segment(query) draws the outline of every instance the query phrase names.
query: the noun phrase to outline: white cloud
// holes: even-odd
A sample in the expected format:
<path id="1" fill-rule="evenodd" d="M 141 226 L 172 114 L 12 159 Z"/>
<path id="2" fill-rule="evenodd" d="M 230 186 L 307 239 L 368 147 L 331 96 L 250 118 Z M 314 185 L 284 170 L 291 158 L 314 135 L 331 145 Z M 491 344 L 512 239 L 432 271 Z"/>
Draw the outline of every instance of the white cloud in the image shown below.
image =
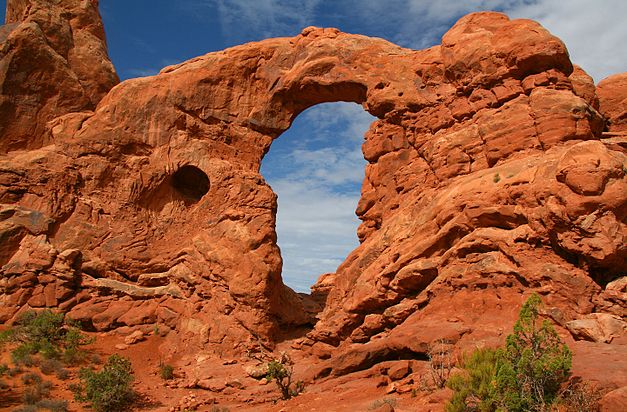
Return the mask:
<path id="1" fill-rule="evenodd" d="M 374 118 L 357 105 L 352 103 L 335 103 L 315 106 L 299 116 L 292 128 L 282 135 L 274 144 L 262 165 L 262 173 L 278 196 L 277 231 L 278 241 L 284 261 L 283 274 L 284 282 L 298 291 L 307 291 L 320 274 L 333 271 L 358 244 L 356 229 L 360 222 L 354 213 L 359 198 L 365 163 L 361 150 L 363 135 Z"/>
<path id="2" fill-rule="evenodd" d="M 579 0 L 571 0 L 567 2 L 556 0 L 541 0 L 530 4 L 523 4 L 506 10 L 510 17 L 521 18 L 529 18 L 539 22 L 552 33 L 564 41 L 569 51 L 572 61 L 584 69 L 598 82 L 609 75 L 627 71 L 627 48 L 625 44 L 627 37 L 627 0 L 603 0 L 599 1 Z"/>
<path id="3" fill-rule="evenodd" d="M 219 14 L 223 33 L 232 39 L 260 39 L 281 36 L 292 36 L 298 33 L 303 27 L 307 26 L 320 2 L 322 0 L 203 0 L 205 4 L 216 8 Z"/>
<path id="4" fill-rule="evenodd" d="M 417 49 L 425 48 L 440 43 L 441 37 L 457 19 L 470 12 L 489 10 L 501 11 L 513 18 L 529 18 L 539 22 L 552 33 L 563 40 L 568 48 L 573 62 L 584 68 L 597 82 L 609 75 L 627 70 L 627 48 L 624 44 L 627 37 L 627 0 L 601 0 L 597 1 L 581 0 L 461 0 L 392 0 L 385 2 L 374 0 L 359 1 L 351 0 L 355 11 L 363 22 L 385 28 L 390 40 L 402 46 Z"/>

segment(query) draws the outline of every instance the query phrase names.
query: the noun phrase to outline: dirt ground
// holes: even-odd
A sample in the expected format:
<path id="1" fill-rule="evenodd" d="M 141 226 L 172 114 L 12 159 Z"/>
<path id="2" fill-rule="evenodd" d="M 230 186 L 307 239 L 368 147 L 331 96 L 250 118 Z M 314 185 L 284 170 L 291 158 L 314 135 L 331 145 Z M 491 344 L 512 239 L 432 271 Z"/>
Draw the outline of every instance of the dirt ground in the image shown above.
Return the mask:
<path id="1" fill-rule="evenodd" d="M 81 367 L 91 367 L 98 370 L 110 355 L 116 353 L 129 358 L 132 364 L 135 378 L 133 386 L 138 395 L 136 404 L 126 410 L 133 411 L 293 411 L 369 411 L 373 410 L 420 411 L 442 411 L 447 391 L 443 390 L 430 393 L 420 392 L 420 385 L 415 384 L 415 390 L 400 394 L 390 389 L 389 379 L 379 374 L 376 368 L 314 383 L 306 382 L 302 393 L 288 401 L 280 399 L 280 392 L 275 383 L 250 377 L 246 370 L 257 363 L 249 358 L 221 358 L 214 355 L 193 354 L 166 358 L 160 351 L 165 337 L 149 332 L 144 340 L 130 345 L 124 345 L 124 335 L 113 332 L 105 334 L 88 334 L 95 338 L 95 342 L 84 347 L 88 354 L 82 365 L 66 368 L 69 373 L 67 379 L 60 379 L 54 374 L 46 375 L 41 373 L 39 366 L 23 367 L 21 372 L 11 376 L 6 372 L 0 379 L 6 384 L 0 390 L 0 411 L 15 411 L 24 406 L 23 398 L 26 385 L 23 381 L 23 376 L 34 372 L 53 385 L 47 398 L 68 401 L 68 411 L 90 410 L 89 405 L 75 401 L 69 385 L 79 382 L 78 373 Z M 286 340 L 278 349 L 289 353 L 294 362 L 294 377 L 297 381 L 308 366 L 307 361 L 298 350 L 292 348 L 292 341 Z M 159 365 L 166 363 L 174 366 L 174 378 L 170 380 L 161 379 Z M 0 359 L 0 363 L 13 369 L 10 353 L 12 345 L 4 345 Z"/>

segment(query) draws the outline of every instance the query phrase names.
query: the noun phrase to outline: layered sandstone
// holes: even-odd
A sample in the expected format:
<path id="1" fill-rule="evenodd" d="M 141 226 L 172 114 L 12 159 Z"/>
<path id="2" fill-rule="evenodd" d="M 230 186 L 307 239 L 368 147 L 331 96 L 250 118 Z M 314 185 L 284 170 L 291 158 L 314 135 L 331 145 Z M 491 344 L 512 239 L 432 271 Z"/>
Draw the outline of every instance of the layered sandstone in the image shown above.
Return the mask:
<path id="1" fill-rule="evenodd" d="M 625 143 L 625 74 L 609 78 L 596 87 L 583 70 L 571 64 L 565 45 L 532 20 L 512 20 L 499 13 L 474 13 L 463 18 L 446 33 L 440 46 L 418 51 L 401 48 L 386 41 L 319 28 L 307 28 L 297 37 L 272 39 L 211 53 L 162 70 L 157 76 L 127 80 L 106 93 L 115 83 L 94 1 L 78 13 L 70 1 L 67 13 L 59 13 L 42 1 L 8 1 L 10 25 L 4 26 L 2 67 L 13 67 L 3 75 L 2 149 L 7 153 L 0 158 L 1 320 L 7 322 L 28 308 L 59 307 L 88 328 L 101 331 L 123 326 L 159 324 L 177 331 L 169 336 L 172 347 L 182 339 L 207 351 L 244 351 L 262 342 L 272 345 L 282 328 L 316 323 L 312 331 L 297 346 L 328 361 L 311 371 L 312 376 L 341 375 L 390 359 L 423 357 L 431 343 L 442 338 L 461 348 L 498 342 L 507 332 L 528 292 L 543 294 L 548 312 L 558 324 L 615 316 L 624 326 L 627 190 Z M 259 172 L 260 163 L 272 144 L 300 112 L 313 105 L 336 101 L 356 102 L 377 118 L 366 135 L 362 150 L 368 163 L 358 208 L 360 246 L 314 289 L 325 307 L 314 320 L 299 296 L 281 283 L 281 258 L 274 233 L 277 198 Z M 40 26 L 36 17 L 46 11 L 59 18 L 54 30 Z M 45 85 L 55 85 L 36 106 L 24 104 Z M 68 38 L 48 34 L 64 32 L 59 27 L 72 27 L 75 47 L 68 49 Z M 27 91 L 13 88 L 23 72 L 39 73 L 18 84 Z M 82 70 L 94 60 L 101 73 Z M 35 51 L 50 59 L 23 59 Z M 80 48 L 78 38 L 97 47 Z"/>

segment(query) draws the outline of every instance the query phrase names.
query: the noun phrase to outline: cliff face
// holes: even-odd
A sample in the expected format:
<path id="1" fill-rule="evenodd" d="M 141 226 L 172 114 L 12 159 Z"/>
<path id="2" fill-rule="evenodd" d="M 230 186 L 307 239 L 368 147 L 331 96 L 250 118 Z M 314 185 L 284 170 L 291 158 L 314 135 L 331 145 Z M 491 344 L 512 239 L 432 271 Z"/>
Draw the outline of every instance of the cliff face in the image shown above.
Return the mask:
<path id="1" fill-rule="evenodd" d="M 94 109 L 96 105 L 108 91 L 120 81 L 108 56 L 104 30 L 98 10 L 98 0 L 66 0 L 62 2 L 16 0 L 7 3 L 6 23 L 0 30 L 0 39 L 2 46 L 0 53 L 2 64 L 0 71 L 0 82 L 2 89 L 0 96 L 0 153 L 23 149 L 34 149 L 53 143 L 45 123 L 64 114 Z"/>
<path id="2" fill-rule="evenodd" d="M 499 13 L 477 13 L 461 18 L 443 38 L 442 45 L 418 51 L 401 48 L 383 40 L 342 33 L 334 29 L 307 28 L 297 37 L 266 40 L 208 54 L 162 70 L 158 76 L 128 80 L 112 88 L 118 80 L 106 54 L 104 34 L 94 1 L 50 6 L 47 1 L 9 1 L 6 25 L 0 29 L 3 103 L 0 107 L 0 211 L 1 321 L 10 321 L 27 308 L 58 307 L 93 330 L 158 323 L 176 330 L 172 342 L 183 339 L 206 349 L 242 351 L 259 339 L 272 343 L 280 328 L 313 323 L 300 297 L 281 283 L 281 258 L 275 235 L 276 196 L 259 173 L 260 162 L 272 143 L 304 109 L 323 102 L 346 101 L 358 103 L 377 118 L 366 135 L 362 150 L 368 163 L 358 208 L 360 245 L 320 288 L 330 292 L 314 329 L 297 344 L 325 358 L 334 353 L 401 353 L 405 351 L 424 353 L 427 343 L 444 337 L 462 346 L 498 339 L 530 291 L 542 293 L 554 319 L 563 325 L 597 311 L 619 323 L 626 313 L 624 277 L 627 231 L 626 124 L 627 74 L 616 75 L 595 86 L 591 78 L 570 62 L 565 45 L 532 20 L 511 20 Z M 331 368 L 338 374 L 363 366 L 358 359 L 334 356 Z"/>

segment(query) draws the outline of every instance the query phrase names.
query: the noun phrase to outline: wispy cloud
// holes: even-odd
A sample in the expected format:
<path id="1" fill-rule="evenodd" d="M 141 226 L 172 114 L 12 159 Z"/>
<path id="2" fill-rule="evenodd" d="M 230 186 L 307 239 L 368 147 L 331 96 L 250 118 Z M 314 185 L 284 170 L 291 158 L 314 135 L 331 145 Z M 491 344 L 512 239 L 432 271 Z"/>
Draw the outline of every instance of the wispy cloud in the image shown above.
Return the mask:
<path id="1" fill-rule="evenodd" d="M 586 0 L 572 0 L 565 2 L 558 0 L 542 0 L 518 5 L 506 10 L 510 17 L 534 19 L 539 22 L 552 33 L 564 41 L 569 51 L 572 62 L 582 67 L 598 82 L 609 75 L 627 71 L 627 48 L 624 43 L 627 38 L 627 25 L 625 21 L 627 14 L 627 2 L 623 0 L 606 0 L 594 2 Z"/>
<path id="2" fill-rule="evenodd" d="M 333 271 L 358 244 L 356 233 L 359 222 L 354 213 L 359 198 L 365 163 L 361 150 L 363 135 L 374 118 L 357 105 L 350 103 L 336 103 L 315 106 L 299 116 L 292 127 L 277 140 L 262 165 L 262 173 L 278 196 L 277 234 L 284 261 L 283 278 L 287 284 L 299 291 L 307 291 L 320 274 Z"/>
<path id="3" fill-rule="evenodd" d="M 253 1 L 247 0 L 186 0 L 193 2 L 201 8 L 215 8 L 218 13 L 223 34 L 232 41 L 243 41 L 258 40 L 270 37 L 287 36 L 292 36 L 296 34 L 312 20 L 317 8 L 323 0 L 257 0 Z"/>
<path id="4" fill-rule="evenodd" d="M 402 46 L 419 49 L 439 44 L 442 36 L 457 19 L 470 12 L 489 10 L 504 12 L 512 18 L 529 18 L 539 22 L 552 33 L 562 39 L 568 47 L 573 62 L 584 68 L 597 82 L 608 75 L 627 70 L 627 48 L 623 45 L 627 35 L 627 25 L 624 20 L 627 15 L 627 2 L 623 0 L 606 0 L 594 2 L 587 0 L 571 0 L 567 2 L 560 0 L 442 0 L 438 1 L 426 0 L 391 0 L 384 3 L 376 0 L 354 1 L 355 9 L 361 20 L 385 27 L 390 40 Z"/>

